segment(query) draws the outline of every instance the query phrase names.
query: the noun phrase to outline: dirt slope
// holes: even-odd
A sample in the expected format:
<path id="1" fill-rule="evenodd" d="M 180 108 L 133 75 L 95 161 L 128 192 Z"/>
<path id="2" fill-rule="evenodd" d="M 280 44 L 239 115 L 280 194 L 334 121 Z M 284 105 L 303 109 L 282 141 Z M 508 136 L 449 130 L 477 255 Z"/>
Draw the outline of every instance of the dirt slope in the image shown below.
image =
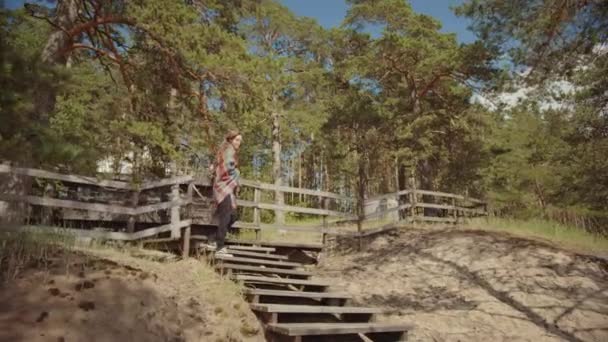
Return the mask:
<path id="1" fill-rule="evenodd" d="M 69 253 L 52 257 L 49 264 L 26 270 L 19 279 L 0 289 L 0 341 L 102 341 L 264 341 L 263 333 L 258 322 L 238 293 L 238 288 L 231 282 L 216 275 L 211 268 L 194 260 L 174 262 L 157 262 L 107 250 Z"/>
<path id="2" fill-rule="evenodd" d="M 381 317 L 383 321 L 411 322 L 418 326 L 409 338 L 418 341 L 608 341 L 608 263 L 604 260 L 561 251 L 547 244 L 513 237 L 503 234 L 446 229 L 442 230 L 407 230 L 395 235 L 378 237 L 365 252 L 325 258 L 319 270 L 322 276 L 331 278 L 353 295 L 359 304 L 378 306 L 393 310 L 392 314 Z"/>

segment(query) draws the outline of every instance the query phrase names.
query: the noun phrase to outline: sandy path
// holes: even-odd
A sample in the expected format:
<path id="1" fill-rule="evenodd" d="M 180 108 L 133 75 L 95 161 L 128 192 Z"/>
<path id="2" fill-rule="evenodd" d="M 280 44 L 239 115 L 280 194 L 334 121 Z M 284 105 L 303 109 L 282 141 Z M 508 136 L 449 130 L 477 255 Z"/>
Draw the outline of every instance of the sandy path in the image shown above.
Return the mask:
<path id="1" fill-rule="evenodd" d="M 320 270 L 321 276 L 334 278 L 339 285 L 355 296 L 355 301 L 360 304 L 379 306 L 394 310 L 393 314 L 384 316 L 379 320 L 411 322 L 418 326 L 409 338 L 418 341 L 608 341 L 608 262 L 563 251 L 546 244 L 494 233 L 447 229 L 438 231 L 418 230 L 402 231 L 399 235 L 379 237 L 362 253 L 331 257 L 323 260 Z"/>

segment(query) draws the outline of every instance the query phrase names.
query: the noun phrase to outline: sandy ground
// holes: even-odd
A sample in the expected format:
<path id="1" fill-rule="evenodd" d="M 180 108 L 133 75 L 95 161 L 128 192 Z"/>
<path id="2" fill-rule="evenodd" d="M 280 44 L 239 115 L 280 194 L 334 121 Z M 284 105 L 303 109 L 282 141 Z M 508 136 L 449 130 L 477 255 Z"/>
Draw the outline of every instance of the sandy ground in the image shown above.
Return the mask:
<path id="1" fill-rule="evenodd" d="M 357 304 L 381 307 L 393 311 L 377 320 L 413 323 L 416 327 L 408 337 L 413 341 L 608 341 L 608 263 L 601 259 L 562 251 L 548 244 L 514 237 L 504 234 L 449 229 L 433 230 L 410 230 L 389 236 L 385 235 L 375 239 L 364 252 L 324 258 L 318 271 L 321 277 L 333 279 L 343 289 L 355 296 L 353 301 Z"/>
<path id="2" fill-rule="evenodd" d="M 210 268 L 195 260 L 172 262 L 161 262 L 129 256 L 109 251 L 80 252 L 54 256 L 48 265 L 24 271 L 19 279 L 0 288 L 0 341 L 51 341 L 55 342 L 90 341 L 249 341 L 264 341 L 263 332 L 258 322 L 238 293 L 238 288 L 227 279 L 222 279 Z"/>

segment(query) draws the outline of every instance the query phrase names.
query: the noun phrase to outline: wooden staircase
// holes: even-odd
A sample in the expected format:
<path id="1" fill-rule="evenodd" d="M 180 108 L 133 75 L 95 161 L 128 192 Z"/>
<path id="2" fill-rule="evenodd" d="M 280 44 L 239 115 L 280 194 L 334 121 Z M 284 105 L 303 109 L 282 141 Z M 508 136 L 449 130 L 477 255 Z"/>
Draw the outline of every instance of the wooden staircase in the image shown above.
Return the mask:
<path id="1" fill-rule="evenodd" d="M 413 326 L 405 324 L 390 324 L 373 322 L 375 314 L 383 313 L 381 309 L 368 307 L 348 306 L 347 302 L 351 298 L 348 294 L 330 290 L 331 281 L 313 278 L 312 273 L 302 269 L 304 265 L 297 262 L 289 261 L 288 256 L 277 254 L 274 247 L 251 245 L 247 246 L 229 245 L 228 250 L 233 256 L 216 257 L 214 261 L 216 270 L 245 285 L 244 294 L 252 310 L 265 326 L 267 340 L 276 342 L 291 341 L 405 341 L 407 333 Z"/>

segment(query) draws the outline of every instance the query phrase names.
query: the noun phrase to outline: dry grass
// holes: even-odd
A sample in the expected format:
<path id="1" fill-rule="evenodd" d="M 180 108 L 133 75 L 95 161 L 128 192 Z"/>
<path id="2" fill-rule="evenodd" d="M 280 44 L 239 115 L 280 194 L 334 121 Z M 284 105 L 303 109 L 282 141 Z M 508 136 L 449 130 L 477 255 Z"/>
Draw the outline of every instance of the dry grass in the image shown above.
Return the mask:
<path id="1" fill-rule="evenodd" d="M 25 269 L 34 267 L 36 268 L 47 269 L 51 260 L 59 255 L 66 256 L 69 254 L 61 252 L 74 248 L 75 239 L 70 235 L 55 231 L 51 232 L 24 231 L 14 232 L 9 231 L 5 232 L 0 232 L 0 281 L 7 283 L 17 278 Z"/>
<path id="2" fill-rule="evenodd" d="M 568 226 L 554 222 L 541 219 L 526 220 L 499 218 L 481 218 L 473 219 L 462 226 L 465 228 L 507 232 L 518 236 L 547 241 L 568 249 L 585 252 L 604 254 L 608 253 L 608 238 L 595 234 L 589 233 L 579 228 Z"/>

